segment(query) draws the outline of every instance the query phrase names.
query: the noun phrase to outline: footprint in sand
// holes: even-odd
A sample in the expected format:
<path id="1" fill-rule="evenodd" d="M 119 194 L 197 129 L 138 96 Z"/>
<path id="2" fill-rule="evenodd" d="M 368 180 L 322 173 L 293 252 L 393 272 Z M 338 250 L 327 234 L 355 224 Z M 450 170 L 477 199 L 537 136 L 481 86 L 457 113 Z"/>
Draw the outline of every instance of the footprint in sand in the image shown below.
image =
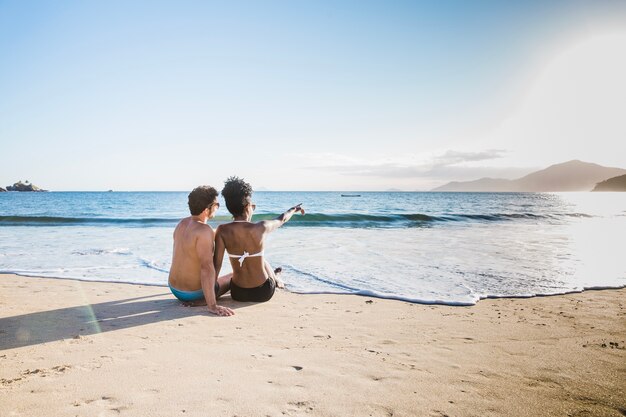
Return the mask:
<path id="1" fill-rule="evenodd" d="M 33 370 L 27 369 L 19 374 L 20 376 L 10 379 L 1 379 L 0 384 L 6 386 L 15 383 L 15 382 L 22 381 L 34 376 L 46 377 L 52 375 L 56 375 L 61 374 L 65 372 L 71 368 L 71 365 L 61 365 L 55 366 L 49 369 L 41 369 L 37 368 Z"/>
<path id="2" fill-rule="evenodd" d="M 101 396 L 100 398 L 83 400 L 72 403 L 74 407 L 80 407 L 85 409 L 86 415 L 90 415 L 89 410 L 96 409 L 98 417 L 116 416 L 120 414 L 122 410 L 129 408 L 122 404 L 115 398 L 111 396 Z"/>
<path id="3" fill-rule="evenodd" d="M 430 412 L 430 416 L 433 417 L 449 417 L 449 415 L 441 411 L 437 410 L 434 410 Z"/>
<path id="4" fill-rule="evenodd" d="M 313 403 L 308 401 L 299 401 L 295 402 L 289 402 L 288 405 L 290 406 L 288 410 L 282 412 L 285 415 L 292 415 L 292 413 L 296 413 L 296 416 L 303 412 L 308 413 L 312 412 L 314 410 Z"/>

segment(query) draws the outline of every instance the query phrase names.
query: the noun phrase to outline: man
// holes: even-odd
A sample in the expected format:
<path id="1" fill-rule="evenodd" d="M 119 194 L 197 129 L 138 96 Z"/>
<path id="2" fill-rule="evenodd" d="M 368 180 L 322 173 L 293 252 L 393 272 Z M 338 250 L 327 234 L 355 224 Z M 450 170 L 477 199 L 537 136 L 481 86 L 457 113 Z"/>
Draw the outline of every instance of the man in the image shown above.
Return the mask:
<path id="1" fill-rule="evenodd" d="M 229 308 L 217 305 L 217 299 L 229 290 L 232 274 L 225 275 L 217 279 L 213 262 L 214 244 L 214 232 L 210 225 L 206 224 L 207 220 L 214 217 L 219 205 L 217 199 L 218 193 L 213 187 L 205 186 L 196 187 L 189 195 L 188 202 L 191 216 L 183 219 L 178 224 L 173 235 L 174 242 L 172 263 L 168 282 L 172 293 L 180 300 L 189 305 L 201 305 L 202 301 L 206 301 L 209 312 L 221 316 L 230 316 L 235 313 Z"/>

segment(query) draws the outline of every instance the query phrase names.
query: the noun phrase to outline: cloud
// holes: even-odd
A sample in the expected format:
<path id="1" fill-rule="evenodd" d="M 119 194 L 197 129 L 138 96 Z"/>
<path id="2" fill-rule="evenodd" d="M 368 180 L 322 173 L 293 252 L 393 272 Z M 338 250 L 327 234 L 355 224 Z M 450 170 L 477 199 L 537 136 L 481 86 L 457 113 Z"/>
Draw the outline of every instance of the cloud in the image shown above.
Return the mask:
<path id="1" fill-rule="evenodd" d="M 507 150 L 495 149 L 492 149 L 479 152 L 465 152 L 450 150 L 446 151 L 445 153 L 434 160 L 434 166 L 445 166 L 461 164 L 467 162 L 473 162 L 489 160 L 501 158 L 506 151 Z"/>
<path id="2" fill-rule="evenodd" d="M 371 176 L 391 178 L 408 178 L 423 177 L 427 171 L 418 166 L 407 166 L 391 163 L 386 163 L 384 164 L 373 164 L 342 166 L 310 167 L 316 169 L 329 169 L 333 171 L 344 175 L 359 176 Z"/>
<path id="3" fill-rule="evenodd" d="M 324 167 L 342 175 L 357 176 L 366 176 L 386 178 L 426 178 L 444 180 L 461 180 L 476 179 L 486 177 L 504 178 L 511 179 L 518 178 L 531 172 L 533 168 L 507 167 L 464 166 L 444 165 L 436 165 L 428 168 L 416 166 L 403 166 L 395 164 L 386 164 L 382 165 L 342 166 L 328 167 Z"/>
<path id="4" fill-rule="evenodd" d="M 392 179 L 415 179 L 424 178 L 442 180 L 476 179 L 484 177 L 515 178 L 522 176 L 533 170 L 528 168 L 475 166 L 475 162 L 482 162 L 502 158 L 507 151 L 500 149 L 491 149 L 477 152 L 471 152 L 450 150 L 425 158 L 417 155 L 411 156 L 404 155 L 382 161 L 357 160 L 356 158 L 325 154 L 321 157 L 317 156 L 308 160 L 317 164 L 304 167 L 310 169 L 331 171 L 344 176 L 369 177 L 374 177 Z M 406 161 L 410 159 L 414 160 L 413 164 Z"/>

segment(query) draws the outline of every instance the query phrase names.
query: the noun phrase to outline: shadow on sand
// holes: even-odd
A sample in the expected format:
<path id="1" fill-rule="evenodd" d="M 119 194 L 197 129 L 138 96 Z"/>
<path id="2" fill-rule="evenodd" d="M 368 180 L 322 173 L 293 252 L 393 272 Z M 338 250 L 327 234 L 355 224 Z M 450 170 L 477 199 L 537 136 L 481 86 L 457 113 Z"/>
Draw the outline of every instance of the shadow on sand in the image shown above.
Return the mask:
<path id="1" fill-rule="evenodd" d="M 167 299 L 161 298 L 168 293 L 65 308 L 32 313 L 10 317 L 0 318 L 0 350 L 3 350 L 74 338 L 81 336 L 107 332 L 115 330 L 135 327 L 158 322 L 193 316 L 217 317 L 209 314 L 206 310 L 206 306 L 192 307 L 185 307 L 177 300 L 172 297 Z M 220 304 L 235 309 L 254 304 L 252 303 L 235 303 L 228 296 L 220 299 Z"/>

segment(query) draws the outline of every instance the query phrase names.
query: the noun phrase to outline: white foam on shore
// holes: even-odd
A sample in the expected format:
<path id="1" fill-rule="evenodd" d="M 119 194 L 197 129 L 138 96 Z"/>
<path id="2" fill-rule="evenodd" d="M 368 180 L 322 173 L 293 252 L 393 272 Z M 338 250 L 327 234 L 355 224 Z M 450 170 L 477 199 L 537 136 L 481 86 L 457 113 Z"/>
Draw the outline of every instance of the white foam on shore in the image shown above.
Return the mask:
<path id="1" fill-rule="evenodd" d="M 11 274 L 19 276 L 28 277 L 52 279 L 68 280 L 86 282 L 107 283 L 131 285 L 139 285 L 163 287 L 168 287 L 167 283 L 163 284 L 164 283 L 145 282 L 133 280 L 103 279 L 100 278 L 96 279 L 92 279 L 83 277 L 71 276 L 57 276 L 44 273 L 31 273 L 31 271 L 14 271 L 0 270 L 0 274 Z"/>
<path id="2" fill-rule="evenodd" d="M 491 299 L 501 299 L 505 298 L 516 299 L 521 299 L 537 297 L 548 297 L 579 293 L 586 291 L 590 291 L 613 290 L 626 288 L 626 284 L 619 286 L 599 286 L 582 288 L 578 290 L 573 290 L 561 292 L 517 295 L 490 295 L 478 297 L 472 302 L 465 302 L 423 299 L 407 297 L 401 297 L 367 290 L 350 292 L 330 291 L 297 291 L 286 289 L 290 292 L 303 295 L 349 295 L 391 300 L 426 305 L 437 305 L 457 307 L 466 307 L 476 305 L 480 300 Z M 151 286 L 167 288 L 168 284 L 160 283 L 135 281 L 96 279 L 90 279 L 82 277 L 60 276 L 55 276 L 44 274 L 32 274 L 31 271 L 25 271 L 16 272 L 12 271 L 0 270 L 0 274 L 10 274 L 27 277 L 67 280 L 78 281 L 82 282 L 122 284 L 127 285 Z"/>

